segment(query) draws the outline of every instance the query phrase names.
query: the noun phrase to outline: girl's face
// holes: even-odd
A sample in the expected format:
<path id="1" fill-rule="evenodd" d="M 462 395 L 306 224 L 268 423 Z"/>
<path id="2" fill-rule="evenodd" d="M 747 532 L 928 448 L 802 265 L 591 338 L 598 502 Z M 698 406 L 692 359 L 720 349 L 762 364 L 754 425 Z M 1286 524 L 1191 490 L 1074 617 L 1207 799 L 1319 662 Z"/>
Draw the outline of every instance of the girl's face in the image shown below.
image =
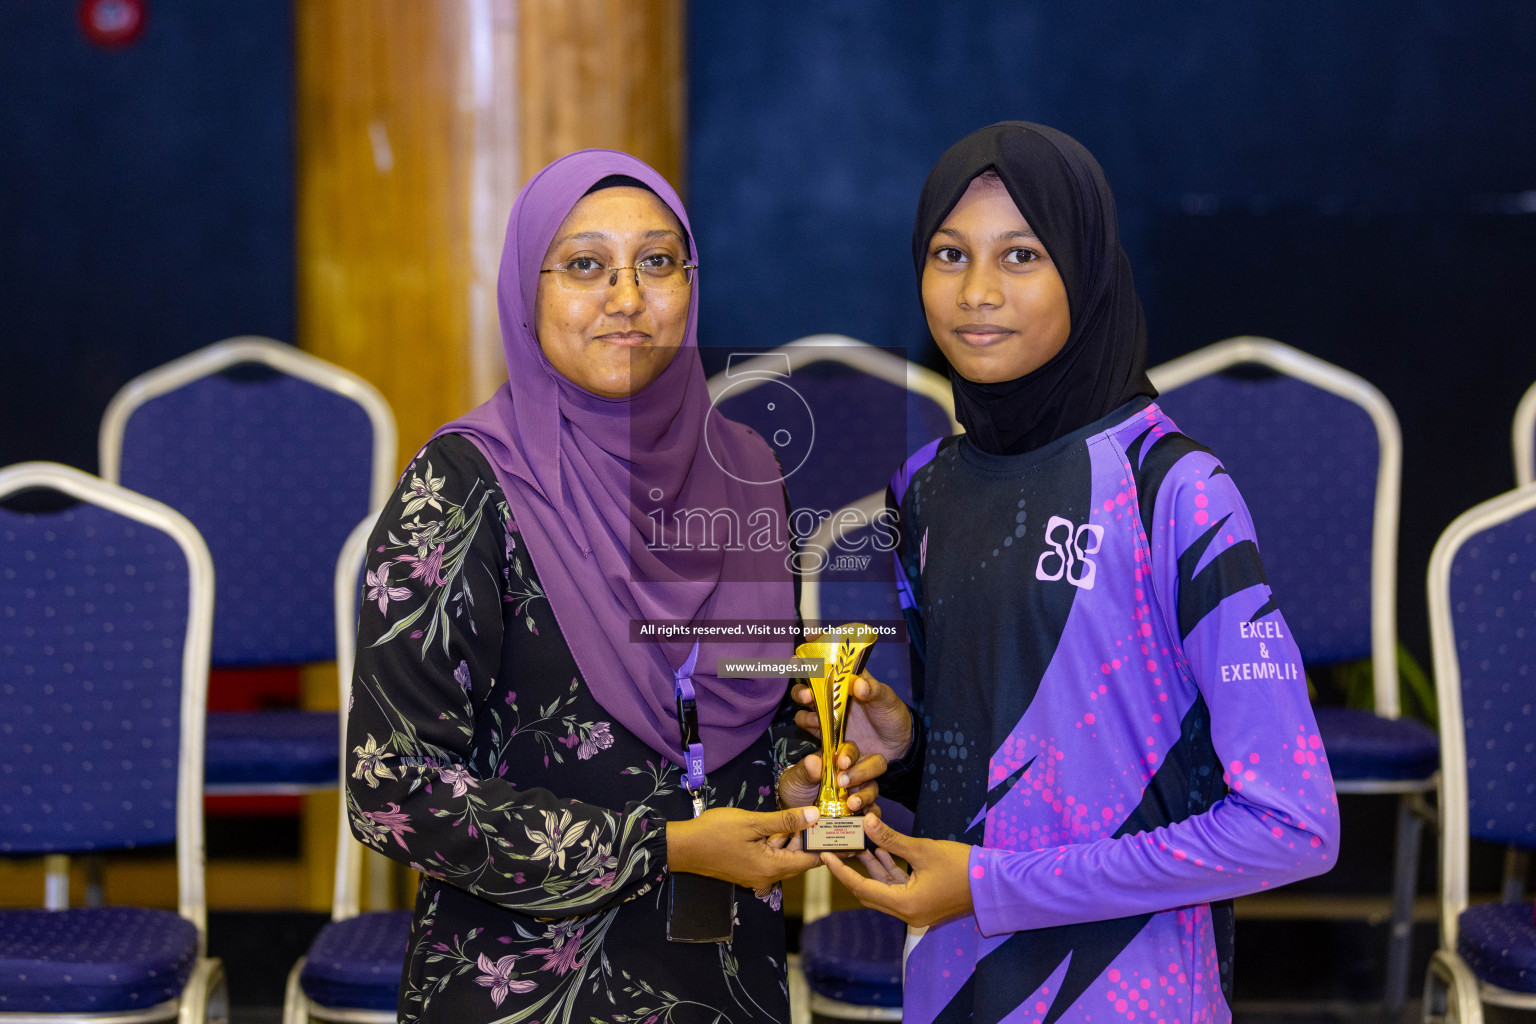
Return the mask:
<path id="1" fill-rule="evenodd" d="M 1060 272 L 998 178 L 983 176 L 976 178 L 931 239 L 920 288 L 928 327 L 944 355 L 963 378 L 976 383 L 994 383 L 1018 378 L 1041 367 L 1064 347 L 1071 329 L 1067 293 Z"/>
<path id="2" fill-rule="evenodd" d="M 535 331 L 540 347 L 552 366 L 568 380 L 606 399 L 632 396 L 656 379 L 676 355 L 686 331 L 692 285 L 681 270 L 660 281 L 629 268 L 584 282 L 578 273 L 541 273 L 536 296 Z M 567 266 L 587 271 L 600 266 L 630 268 L 683 263 L 688 256 L 680 223 L 663 202 L 651 192 L 637 187 L 609 187 L 583 197 L 564 219 L 544 258 L 543 267 Z"/>

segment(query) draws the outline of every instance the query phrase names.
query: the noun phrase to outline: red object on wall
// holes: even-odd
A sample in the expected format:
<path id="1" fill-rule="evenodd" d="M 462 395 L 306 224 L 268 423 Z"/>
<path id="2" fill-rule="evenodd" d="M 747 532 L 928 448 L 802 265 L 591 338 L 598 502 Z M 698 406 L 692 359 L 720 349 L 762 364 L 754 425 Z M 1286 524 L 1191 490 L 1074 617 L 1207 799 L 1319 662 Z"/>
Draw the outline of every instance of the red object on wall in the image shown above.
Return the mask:
<path id="1" fill-rule="evenodd" d="M 110 49 L 122 48 L 134 43 L 143 32 L 147 14 L 144 0 L 81 0 L 78 9 L 78 18 L 81 29 L 88 39 L 97 46 Z"/>

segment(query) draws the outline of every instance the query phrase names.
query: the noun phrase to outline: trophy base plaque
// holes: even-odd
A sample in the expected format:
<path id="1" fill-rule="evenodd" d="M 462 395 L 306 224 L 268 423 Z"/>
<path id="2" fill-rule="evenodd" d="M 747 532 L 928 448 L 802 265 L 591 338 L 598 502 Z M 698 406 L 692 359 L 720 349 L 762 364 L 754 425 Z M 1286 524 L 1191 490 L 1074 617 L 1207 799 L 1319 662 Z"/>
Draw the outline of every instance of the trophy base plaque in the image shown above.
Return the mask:
<path id="1" fill-rule="evenodd" d="M 848 710 L 854 681 L 863 670 L 876 635 L 872 627 L 861 623 L 852 623 L 835 629 L 820 639 L 801 644 L 796 649 L 796 657 L 820 660 L 821 674 L 807 677 L 813 696 L 821 737 L 822 776 L 817 803 L 822 817 L 803 833 L 804 849 L 810 852 L 843 852 L 864 850 L 866 845 L 861 816 L 848 814 L 847 793 L 838 783 L 837 752 L 842 745 L 848 723 Z"/>
<path id="2" fill-rule="evenodd" d="M 862 814 L 836 817 L 823 817 L 804 831 L 804 848 L 809 852 L 834 852 L 857 851 L 866 849 L 866 839 L 862 823 Z"/>

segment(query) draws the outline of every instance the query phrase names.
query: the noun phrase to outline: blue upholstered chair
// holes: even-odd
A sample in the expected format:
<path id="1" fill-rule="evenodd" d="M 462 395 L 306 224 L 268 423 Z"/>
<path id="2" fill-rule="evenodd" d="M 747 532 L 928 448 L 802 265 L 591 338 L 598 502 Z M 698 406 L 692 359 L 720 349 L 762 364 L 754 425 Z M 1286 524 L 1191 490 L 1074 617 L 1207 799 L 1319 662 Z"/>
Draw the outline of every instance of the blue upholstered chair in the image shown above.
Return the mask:
<path id="1" fill-rule="evenodd" d="M 808 1012 L 824 1018 L 901 1021 L 903 953 L 907 927 L 899 920 L 871 909 L 831 910 L 830 873 L 820 867 L 806 874 L 806 896 L 798 966 L 806 985 Z M 808 575 L 802 589 L 802 613 L 808 623 L 900 622 L 903 616 L 893 577 L 893 555 L 875 547 L 876 528 L 861 525 L 852 529 L 822 532 L 817 541 L 827 543 L 830 559 L 823 571 Z M 871 652 L 868 671 L 910 702 L 912 694 L 908 644 L 879 640 Z M 914 814 L 900 804 L 880 798 L 881 815 L 897 830 L 911 834 Z M 865 568 L 834 568 L 839 558 L 861 558 L 866 555 L 871 559 Z"/>
<path id="2" fill-rule="evenodd" d="M 1338 792 L 1399 795 L 1399 811 L 1386 996 L 1389 1007 L 1400 1007 L 1406 994 L 1414 891 L 1423 818 L 1430 816 L 1422 795 L 1435 788 L 1439 744 L 1432 728 L 1400 717 L 1395 615 L 1401 443 L 1396 417 L 1384 396 L 1368 382 L 1336 366 L 1270 339 L 1243 337 L 1217 343 L 1148 371 L 1161 396 L 1157 401 L 1187 435 L 1212 448 L 1241 489 L 1253 517 L 1267 576 L 1306 663 L 1325 664 L 1370 657 L 1374 676 L 1374 709 L 1316 708 L 1318 724 Z"/>
<path id="3" fill-rule="evenodd" d="M 839 540 L 829 545 L 830 562 L 819 572 L 808 575 L 802 583 L 802 614 L 806 621 L 827 624 L 854 622 L 878 622 L 905 625 L 894 578 L 895 565 L 888 541 L 877 538 L 877 529 L 868 525 L 841 532 Z M 904 700 L 912 701 L 910 651 L 905 641 L 879 640 L 871 650 L 866 670 L 875 678 L 892 687 Z M 898 829 L 905 811 L 892 804 L 890 820 Z"/>
<path id="4" fill-rule="evenodd" d="M 1536 383 L 1524 393 L 1518 404 L 1512 427 L 1512 444 L 1514 455 L 1517 486 L 1525 486 L 1536 481 Z M 1511 845 L 1506 852 L 1504 883 L 1506 897 L 1513 900 L 1523 891 L 1524 880 L 1529 870 L 1530 854 L 1525 849 Z"/>
<path id="5" fill-rule="evenodd" d="M 957 432 L 949 381 L 899 356 L 840 335 L 815 335 L 732 365 L 710 379 L 711 393 L 723 414 L 755 428 L 778 453 L 796 519 L 791 523 L 804 551 L 801 612 L 806 624 L 902 620 L 889 548 L 876 547 L 875 515 L 884 509 L 888 480 L 908 454 L 935 438 Z M 792 1019 L 807 1024 L 813 1015 L 838 1019 L 901 1020 L 901 960 L 906 928 L 900 921 L 871 910 L 831 911 L 831 875 L 820 867 L 806 874 L 800 952 L 791 967 Z M 910 699 L 909 663 L 905 643 L 883 641 L 873 649 L 868 671 Z M 911 812 L 884 800 L 881 810 L 897 828 L 911 828 Z"/>
<path id="6" fill-rule="evenodd" d="M 893 353 L 841 335 L 812 335 L 770 351 L 731 359 L 727 368 L 711 377 L 708 388 L 717 408 L 729 418 L 753 428 L 767 440 L 778 456 L 794 509 L 814 511 L 819 521 L 835 510 L 864 499 L 881 501 L 891 475 L 910 452 L 936 437 L 956 432 L 949 381 Z"/>
<path id="7" fill-rule="evenodd" d="M 1441 947 L 1432 958 L 1424 990 L 1424 1019 L 1475 1024 L 1483 1020 L 1482 1003 L 1536 1011 L 1536 928 L 1532 903 L 1507 879 L 1503 901 L 1468 907 L 1468 839 L 1507 844 L 1524 852 L 1536 847 L 1536 486 L 1528 485 L 1477 506 L 1455 520 L 1438 541 L 1429 566 L 1428 598 L 1441 727 Z"/>
<path id="8" fill-rule="evenodd" d="M 886 485 L 908 454 L 936 438 L 958 432 L 948 380 L 889 351 L 841 335 L 813 335 L 739 363 L 710 378 L 709 387 L 718 408 L 729 417 L 756 429 L 779 453 L 802 550 L 824 554 L 824 564 L 809 556 L 803 558 L 801 613 L 807 623 L 902 619 L 889 549 L 875 546 L 874 518 L 885 508 Z M 869 672 L 910 696 L 905 644 L 881 643 L 872 651 Z M 814 431 L 814 438 L 803 446 L 782 411 L 791 404 L 804 411 L 803 422 Z M 788 428 L 792 436 L 779 445 L 774 434 Z"/>
<path id="9" fill-rule="evenodd" d="M 1521 487 L 1536 480 L 1536 383 L 1524 393 L 1518 405 L 1513 424 L 1512 437 L 1517 483 Z"/>
<path id="10" fill-rule="evenodd" d="M 801 932 L 799 966 L 809 992 L 809 1012 L 817 1017 L 847 1020 L 902 1021 L 902 982 L 903 954 L 907 931 L 904 922 L 876 910 L 860 908 L 834 911 L 805 922 Z"/>
<path id="11" fill-rule="evenodd" d="M 212 613 L 213 570 L 205 544 L 187 519 L 163 505 L 70 468 L 48 463 L 24 463 L 0 470 L 0 551 L 0 811 L 0 856 L 45 858 L 45 910 L 0 910 L 0 1021 L 196 1021 L 228 1019 L 222 964 L 207 957 L 203 875 L 202 734 Z M 178 883 L 178 912 L 119 906 L 68 909 L 68 857 L 175 843 Z M 49 499 L 48 511 L 20 511 L 14 501 L 22 491 Z"/>
<path id="12" fill-rule="evenodd" d="M 212 656 L 215 667 L 296 664 L 331 660 L 335 654 L 330 585 L 338 553 L 352 525 L 384 501 L 395 478 L 395 427 L 389 407 L 372 385 L 350 373 L 271 339 L 246 337 L 217 343 L 137 377 L 122 388 L 109 405 L 99 432 L 102 477 L 164 502 L 186 515 L 205 537 L 218 572 Z M 255 713 L 217 712 L 209 715 L 206 784 L 209 793 L 290 793 L 331 787 L 338 771 L 336 717 L 333 713 L 284 710 Z"/>
<path id="13" fill-rule="evenodd" d="M 901 1020 L 902 960 L 907 928 L 900 920 L 869 909 L 830 910 L 830 873 L 818 867 L 806 876 L 806 897 L 799 964 L 809 992 L 809 1012 L 825 1018 L 863 1020 Z M 851 529 L 821 532 L 818 540 L 827 544 L 830 559 L 822 571 L 809 575 L 802 587 L 802 612 L 808 623 L 901 622 L 903 616 L 895 585 L 893 555 L 876 546 L 879 531 L 874 526 L 857 526 Z M 912 695 L 909 649 L 905 642 L 878 641 L 871 652 L 868 671 L 910 702 Z M 878 801 L 883 818 L 895 828 L 910 835 L 914 816 L 906 807 L 883 798 Z M 866 556 L 871 560 L 862 568 L 839 567 L 838 559 L 861 559 Z M 835 527 L 836 515 L 827 521 Z"/>
<path id="14" fill-rule="evenodd" d="M 361 870 L 365 854 L 376 858 L 375 869 L 387 868 L 390 861 L 365 849 L 352 835 L 348 822 L 346 786 L 343 776 L 331 923 L 326 924 L 288 976 L 282 1024 L 309 1024 L 310 1020 L 343 1021 L 352 1024 L 392 1024 L 396 1017 L 397 994 L 406 954 L 412 914 L 409 910 L 360 912 Z M 356 642 L 356 622 L 367 541 L 375 519 L 371 516 L 357 525 L 344 544 L 334 575 L 334 614 L 343 744 Z"/>

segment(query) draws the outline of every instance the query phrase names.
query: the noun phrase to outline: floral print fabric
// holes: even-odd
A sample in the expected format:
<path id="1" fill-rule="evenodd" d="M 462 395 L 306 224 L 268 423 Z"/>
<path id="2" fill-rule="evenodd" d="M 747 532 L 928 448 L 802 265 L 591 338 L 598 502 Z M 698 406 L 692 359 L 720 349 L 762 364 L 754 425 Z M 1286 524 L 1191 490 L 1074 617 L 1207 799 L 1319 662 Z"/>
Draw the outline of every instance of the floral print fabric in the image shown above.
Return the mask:
<path id="1" fill-rule="evenodd" d="M 666 822 L 693 813 L 678 768 L 613 721 L 588 693 L 490 467 L 467 439 L 450 434 L 430 442 L 411 464 L 371 535 L 362 591 L 357 655 L 348 725 L 348 814 L 358 839 L 423 874 L 398 1005 L 401 1021 L 680 1024 L 788 1020 L 780 892 L 737 889 L 735 939 L 727 944 L 676 944 L 666 941 Z M 705 805 L 773 810 L 776 771 L 808 750 L 808 738 L 795 732 L 788 702 L 774 727 L 744 753 L 710 775 Z"/>

